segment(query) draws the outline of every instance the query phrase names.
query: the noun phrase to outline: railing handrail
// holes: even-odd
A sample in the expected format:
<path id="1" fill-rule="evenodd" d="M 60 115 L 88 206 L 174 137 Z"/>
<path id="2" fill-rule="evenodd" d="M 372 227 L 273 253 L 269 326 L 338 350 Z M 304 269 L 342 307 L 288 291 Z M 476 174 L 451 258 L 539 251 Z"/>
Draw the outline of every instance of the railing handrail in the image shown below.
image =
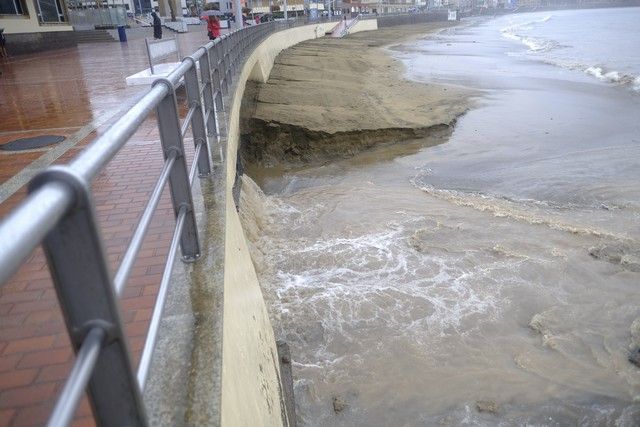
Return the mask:
<path id="1" fill-rule="evenodd" d="M 52 426 L 69 425 L 87 386 L 96 415 L 104 425 L 147 425 L 141 395 L 149 370 L 173 264 L 180 245 L 184 261 L 192 262 L 201 255 L 191 191 L 196 175 L 205 176 L 210 173 L 210 148 L 214 138 L 219 142 L 219 113 L 225 109 L 223 95 L 227 95 L 245 54 L 269 34 L 296 24 L 295 21 L 265 23 L 237 30 L 203 46 L 187 57 L 165 78 L 157 80 L 144 96 L 108 129 L 67 165 L 50 167 L 35 177 L 29 185 L 29 195 L 0 224 L 0 284 L 4 284 L 17 270 L 32 251 L 42 242 L 77 359 L 47 425 Z M 102 245 L 91 196 L 90 182 L 115 156 L 154 110 L 158 116 L 158 124 L 165 162 L 116 273 L 112 280 Z M 133 372 L 116 300 L 122 293 L 164 188 L 168 182 L 171 188 L 176 224 L 136 378 Z M 175 91 L 184 80 L 189 109 L 181 125 Z M 183 138 L 190 127 L 193 134 L 195 153 L 190 169 L 186 166 Z M 119 411 L 111 410 L 115 404 Z"/>
<path id="2" fill-rule="evenodd" d="M 350 29 L 354 27 L 360 19 L 362 15 L 363 14 L 359 14 L 354 18 L 352 18 L 348 23 L 345 17 L 344 21 L 343 19 L 344 25 L 340 31 L 339 37 L 344 37 L 349 34 L 348 33 Z"/>

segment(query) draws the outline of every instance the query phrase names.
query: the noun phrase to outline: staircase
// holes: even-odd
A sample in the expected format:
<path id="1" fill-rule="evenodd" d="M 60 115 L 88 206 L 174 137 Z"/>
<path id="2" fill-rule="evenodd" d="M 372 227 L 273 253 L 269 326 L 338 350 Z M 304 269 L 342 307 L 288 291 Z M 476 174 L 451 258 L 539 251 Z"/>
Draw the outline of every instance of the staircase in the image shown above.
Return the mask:
<path id="1" fill-rule="evenodd" d="M 362 16 L 359 13 L 355 18 L 341 21 L 333 28 L 325 33 L 325 35 L 335 38 L 341 38 L 349 34 L 349 30 L 355 26 Z"/>
<path id="2" fill-rule="evenodd" d="M 81 31 L 75 31 L 76 39 L 78 43 L 91 43 L 112 42 L 119 41 L 111 35 L 107 30 L 83 30 Z"/>

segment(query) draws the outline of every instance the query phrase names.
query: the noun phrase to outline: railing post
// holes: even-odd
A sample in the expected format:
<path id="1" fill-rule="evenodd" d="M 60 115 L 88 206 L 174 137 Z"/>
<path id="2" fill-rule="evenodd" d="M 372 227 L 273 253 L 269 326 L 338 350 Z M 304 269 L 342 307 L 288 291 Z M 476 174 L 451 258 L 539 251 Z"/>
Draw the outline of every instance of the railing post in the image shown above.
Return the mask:
<path id="1" fill-rule="evenodd" d="M 231 52 L 231 57 L 232 71 L 234 78 L 237 74 L 237 60 L 239 53 L 239 32 L 237 32 L 233 34 L 231 47 L 230 46 Z"/>
<path id="2" fill-rule="evenodd" d="M 226 38 L 223 45 L 224 59 L 225 69 L 224 67 L 225 77 L 225 85 L 226 89 L 225 94 L 228 94 L 228 90 L 232 83 L 232 72 L 231 72 L 233 65 L 233 61 L 230 52 L 233 41 L 233 34 L 232 34 Z"/>
<path id="3" fill-rule="evenodd" d="M 227 77 L 228 63 L 228 59 L 227 55 L 226 48 L 229 42 L 228 38 L 224 38 L 217 46 L 217 54 L 219 62 L 218 70 L 219 74 L 219 81 L 224 95 L 228 95 L 229 86 L 230 82 L 229 82 Z"/>
<path id="4" fill-rule="evenodd" d="M 175 90 L 171 81 L 165 78 L 155 80 L 153 85 L 164 84 L 169 89 L 168 93 L 158 105 L 156 109 L 158 124 L 165 160 L 172 151 L 177 154 L 175 164 L 170 173 L 169 181 L 174 212 L 176 219 L 182 207 L 186 207 L 187 211 L 184 228 L 181 237 L 182 260 L 186 262 L 192 262 L 199 258 L 200 250 L 188 172 L 185 157 L 177 106 Z"/>
<path id="5" fill-rule="evenodd" d="M 209 52 L 210 67 L 212 75 L 212 85 L 216 90 L 218 94 L 215 100 L 217 104 L 217 108 L 220 110 L 225 109 L 222 100 L 223 89 L 222 86 L 222 70 L 221 72 L 222 62 L 220 52 L 220 46 L 221 42 L 217 42 L 212 48 Z"/>
<path id="6" fill-rule="evenodd" d="M 217 90 L 214 84 L 214 79 L 212 76 L 212 71 L 210 66 L 211 60 L 210 51 L 205 49 L 205 54 L 199 59 L 201 76 L 204 86 L 209 85 L 208 89 L 204 90 L 203 96 L 205 109 L 208 113 L 206 124 L 206 128 L 209 144 L 211 144 L 211 137 L 218 135 L 218 130 L 216 112 L 216 107 L 213 95 Z"/>
<path id="7" fill-rule="evenodd" d="M 234 73 L 237 75 L 239 71 L 239 61 L 242 54 L 242 34 L 240 31 L 236 33 L 235 45 L 234 50 L 235 55 L 234 64 L 235 64 L 234 69 Z"/>
<path id="8" fill-rule="evenodd" d="M 247 45 L 248 34 L 242 34 L 241 39 L 242 53 L 244 57 L 245 53 L 246 55 Z M 252 27 L 250 27 L 249 26 L 248 31 L 250 31 Z"/>
<path id="9" fill-rule="evenodd" d="M 197 162 L 199 175 L 201 177 L 208 176 L 211 171 L 209 159 L 209 141 L 204 119 L 204 111 L 198 77 L 198 73 L 195 60 L 190 56 L 183 59 L 192 63 L 185 75 L 185 82 L 187 97 L 187 101 L 190 108 L 196 108 L 191 119 L 191 125 L 195 147 L 200 143 L 205 146 L 200 151 L 199 158 L 193 160 Z M 205 70 L 201 69 L 201 75 L 206 77 Z"/>
<path id="10" fill-rule="evenodd" d="M 142 399 L 133 371 L 120 317 L 118 305 L 98 228 L 88 182 L 75 173 L 68 167 L 54 166 L 41 173 L 29 185 L 30 193 L 52 182 L 63 183 L 73 194 L 75 203 L 49 233 L 43 242 L 43 246 L 74 350 L 78 351 L 90 331 L 97 328 L 105 331 L 102 346 L 89 382 L 88 390 L 95 417 L 102 426 L 145 426 L 147 422 Z"/>

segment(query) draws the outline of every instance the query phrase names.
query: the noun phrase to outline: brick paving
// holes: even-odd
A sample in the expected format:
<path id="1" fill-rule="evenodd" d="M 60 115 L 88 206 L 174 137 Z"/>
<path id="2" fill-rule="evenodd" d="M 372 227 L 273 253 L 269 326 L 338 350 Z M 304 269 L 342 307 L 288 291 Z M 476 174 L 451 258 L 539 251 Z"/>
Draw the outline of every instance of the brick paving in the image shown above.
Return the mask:
<path id="1" fill-rule="evenodd" d="M 97 118 L 114 115 L 107 123 L 101 125 L 53 163 L 66 163 L 114 121 L 121 110 L 147 89 L 143 87 L 126 87 L 124 78 L 147 67 L 143 40 L 121 43 L 84 44 L 76 48 L 11 58 L 0 63 L 0 145 L 21 137 L 48 134 L 71 136 Z M 37 249 L 11 279 L 0 288 L 0 426 L 28 426 L 43 425 L 50 414 L 74 359 L 49 272 L 41 249 Z M 98 219 L 113 275 L 162 167 L 162 158 L 154 117 L 150 117 L 92 184 Z M 121 299 L 120 306 L 132 355 L 136 366 L 144 342 L 175 223 L 168 190 L 166 188 Z M 27 152 L 0 152 L 0 186 L 51 149 L 46 148 Z M 207 40 L 204 32 L 181 35 L 181 52 L 190 53 Z M 26 193 L 23 186 L 0 205 L 0 221 L 24 198 Z M 77 411 L 74 426 L 95 425 L 86 398 Z M 184 146 L 191 147 L 192 143 L 187 140 Z"/>

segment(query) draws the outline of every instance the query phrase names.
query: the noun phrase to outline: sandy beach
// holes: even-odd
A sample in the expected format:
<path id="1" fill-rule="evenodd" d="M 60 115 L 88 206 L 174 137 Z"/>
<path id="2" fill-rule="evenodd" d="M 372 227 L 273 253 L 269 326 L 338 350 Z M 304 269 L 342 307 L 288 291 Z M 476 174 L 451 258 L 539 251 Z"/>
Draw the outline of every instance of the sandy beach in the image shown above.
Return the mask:
<path id="1" fill-rule="evenodd" d="M 323 38 L 302 43 L 281 53 L 276 60 L 268 82 L 251 88 L 245 95 L 243 133 L 244 143 L 243 154 L 246 161 L 264 166 L 273 166 L 286 162 L 292 164 L 307 164 L 340 157 L 347 157 L 381 142 L 396 142 L 425 137 L 435 132 L 448 133 L 458 117 L 468 109 L 470 91 L 450 86 L 417 83 L 404 78 L 404 66 L 389 55 L 388 47 L 413 39 L 423 37 L 429 33 L 447 27 L 449 23 L 430 23 L 417 25 L 395 27 L 353 34 L 343 39 Z"/>

